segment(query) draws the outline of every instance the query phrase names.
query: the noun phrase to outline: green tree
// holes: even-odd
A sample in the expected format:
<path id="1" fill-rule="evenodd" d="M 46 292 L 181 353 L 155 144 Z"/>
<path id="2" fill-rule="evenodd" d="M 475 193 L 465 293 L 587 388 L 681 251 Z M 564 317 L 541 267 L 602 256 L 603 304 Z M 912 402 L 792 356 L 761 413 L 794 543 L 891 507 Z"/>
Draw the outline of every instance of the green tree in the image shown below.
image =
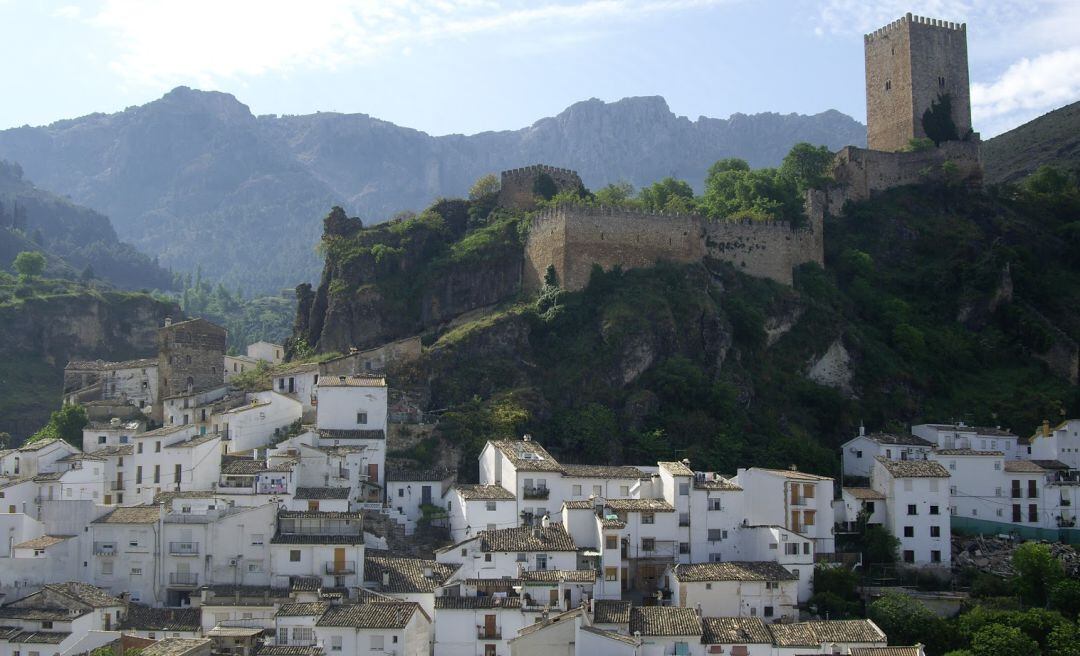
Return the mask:
<path id="1" fill-rule="evenodd" d="M 1018 592 L 1025 603 L 1042 607 L 1047 605 L 1050 590 L 1064 575 L 1062 564 L 1052 553 L 1048 545 L 1028 541 L 1020 546 L 1013 552 L 1012 563 L 1017 575 L 1015 579 Z"/>
<path id="2" fill-rule="evenodd" d="M 1047 641 L 1047 652 L 1048 656 L 1080 656 L 1080 629 L 1075 623 L 1069 622 L 1058 624 L 1050 634 Z"/>
<path id="3" fill-rule="evenodd" d="M 927 138 L 932 139 L 936 146 L 947 141 L 955 141 L 961 139 L 952 116 L 952 100 L 950 94 L 940 94 L 937 99 L 931 102 L 931 106 L 924 113 L 922 117 L 922 125 Z"/>
<path id="4" fill-rule="evenodd" d="M 616 207 L 621 207 L 626 205 L 630 202 L 634 195 L 634 188 L 632 184 L 624 181 L 610 184 L 595 192 L 594 197 L 596 202 L 602 205 Z"/>
<path id="5" fill-rule="evenodd" d="M 886 527 L 878 525 L 866 526 L 861 537 L 862 554 L 864 562 L 871 564 L 890 564 L 897 561 L 897 552 L 900 542 Z"/>
<path id="6" fill-rule="evenodd" d="M 41 252 L 35 251 L 23 251 L 18 254 L 13 263 L 14 268 L 24 280 L 39 276 L 44 271 L 46 263 L 45 257 Z"/>
<path id="7" fill-rule="evenodd" d="M 705 192 L 701 202 L 708 214 L 715 218 L 726 219 L 730 218 L 739 219 L 748 218 L 754 220 L 783 219 L 794 220 L 802 218 L 802 203 L 794 180 L 779 175 L 776 169 L 765 169 L 751 170 L 745 161 L 738 159 L 724 159 L 713 164 L 706 175 Z"/>
<path id="8" fill-rule="evenodd" d="M 638 197 L 645 209 L 655 212 L 666 211 L 676 212 L 687 211 L 693 206 L 694 191 L 687 182 L 670 177 L 666 178 L 640 190 Z"/>
<path id="9" fill-rule="evenodd" d="M 891 591 L 869 605 L 867 614 L 888 636 L 890 644 L 911 645 L 917 642 L 926 643 L 927 628 L 940 621 L 935 615 L 918 601 L 906 595 Z"/>
<path id="10" fill-rule="evenodd" d="M 499 179 L 493 174 L 489 174 L 479 177 L 470 188 L 468 198 L 472 201 L 476 201 L 493 195 L 498 194 L 501 185 Z"/>
<path id="11" fill-rule="evenodd" d="M 971 651 L 974 656 L 1016 656 L 1022 654 L 1036 655 L 1040 653 L 1038 642 L 1023 634 L 1018 628 L 997 624 L 991 624 L 982 628 L 974 635 L 971 646 Z"/>
<path id="12" fill-rule="evenodd" d="M 1080 581 L 1069 579 L 1056 582 L 1050 589 L 1049 594 L 1050 607 L 1071 618 L 1076 619 L 1080 612 Z"/>
<path id="13" fill-rule="evenodd" d="M 89 423 L 85 409 L 81 405 L 67 404 L 60 409 L 51 413 L 48 424 L 28 438 L 27 443 L 50 439 L 62 439 L 79 448 L 82 446 L 82 430 Z"/>
<path id="14" fill-rule="evenodd" d="M 610 462 L 612 455 L 612 449 L 617 445 L 620 434 L 618 421 L 614 412 L 608 406 L 597 403 L 588 403 L 563 415 L 558 423 L 560 438 L 566 450 L 575 450 L 588 462 Z"/>
<path id="15" fill-rule="evenodd" d="M 557 272 L 554 265 L 549 265 L 544 276 L 544 285 L 550 287 L 558 287 L 559 285 Z"/>
<path id="16" fill-rule="evenodd" d="M 800 195 L 804 194 L 806 190 L 821 187 L 830 177 L 830 167 L 835 156 L 826 146 L 814 146 L 806 142 L 802 142 L 795 145 L 785 157 L 778 171 L 780 176 L 793 182 Z"/>
<path id="17" fill-rule="evenodd" d="M 541 172 L 534 181 L 533 188 L 533 194 L 545 200 L 551 200 L 558 192 L 557 184 L 551 176 L 545 172 Z"/>

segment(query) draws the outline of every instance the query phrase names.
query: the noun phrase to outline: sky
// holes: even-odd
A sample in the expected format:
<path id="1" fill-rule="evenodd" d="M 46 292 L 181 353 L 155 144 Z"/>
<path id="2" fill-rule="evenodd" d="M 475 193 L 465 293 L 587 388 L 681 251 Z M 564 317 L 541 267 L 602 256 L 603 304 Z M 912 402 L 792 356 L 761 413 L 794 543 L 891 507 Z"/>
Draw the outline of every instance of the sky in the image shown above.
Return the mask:
<path id="1" fill-rule="evenodd" d="M 437 135 L 521 128 L 589 97 L 612 101 L 629 96 L 662 95 L 677 115 L 725 118 L 735 112 L 815 113 L 834 108 L 865 122 L 862 35 L 908 13 L 967 23 L 974 126 L 985 139 L 1080 98 L 1080 0 L 335 0 L 103 0 L 95 1 L 0 0 L 0 128 L 34 125 L 147 103 L 179 85 L 231 93 L 257 114 L 304 114 L 319 111 L 362 113 Z"/>

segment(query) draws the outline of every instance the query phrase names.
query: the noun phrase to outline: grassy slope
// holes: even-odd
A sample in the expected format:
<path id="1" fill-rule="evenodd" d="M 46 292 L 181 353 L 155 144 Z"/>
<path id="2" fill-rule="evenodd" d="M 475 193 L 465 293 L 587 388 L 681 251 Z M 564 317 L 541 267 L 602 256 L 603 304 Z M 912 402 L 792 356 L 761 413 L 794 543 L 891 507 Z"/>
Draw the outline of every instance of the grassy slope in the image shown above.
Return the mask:
<path id="1" fill-rule="evenodd" d="M 836 472 L 838 447 L 864 422 L 872 430 L 906 422 L 959 419 L 1029 432 L 1041 419 L 1080 407 L 1076 388 L 1050 373 L 1031 353 L 1045 349 L 1048 334 L 1030 308 L 1050 318 L 1074 338 L 1080 335 L 1072 310 L 1080 300 L 1080 272 L 1069 241 L 1060 236 L 1066 220 L 1029 199 L 999 198 L 950 189 L 906 188 L 887 193 L 827 225 L 826 270 L 810 266 L 799 271 L 794 289 L 743 276 L 725 265 L 666 267 L 603 275 L 587 291 L 524 302 L 456 328 L 436 341 L 414 383 L 430 383 L 434 407 L 451 407 L 442 424 L 445 437 L 463 448 L 463 466 L 470 467 L 484 439 L 530 432 L 566 461 L 607 462 L 689 457 L 697 466 L 731 472 L 750 463 Z M 838 338 L 852 355 L 854 397 L 809 381 L 804 372 Z M 765 321 L 797 315 L 799 321 L 771 346 L 766 346 Z M 1014 302 L 990 309 L 1007 263 L 1014 286 Z M 623 374 L 642 358 L 651 359 L 645 372 L 627 382 Z"/>
<path id="2" fill-rule="evenodd" d="M 1051 112 L 1039 118 L 989 140 L 983 145 L 982 152 L 986 181 L 992 183 L 1017 181 L 1044 164 L 1053 165 L 1080 174 L 1080 102 L 1076 102 Z"/>

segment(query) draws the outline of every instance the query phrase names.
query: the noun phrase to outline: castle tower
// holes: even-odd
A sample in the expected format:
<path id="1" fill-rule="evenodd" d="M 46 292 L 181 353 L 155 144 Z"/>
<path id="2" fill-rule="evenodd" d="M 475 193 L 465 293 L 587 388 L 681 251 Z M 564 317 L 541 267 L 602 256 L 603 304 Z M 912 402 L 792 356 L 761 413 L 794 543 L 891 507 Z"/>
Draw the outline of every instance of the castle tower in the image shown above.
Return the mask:
<path id="1" fill-rule="evenodd" d="M 951 117 L 961 138 L 971 131 L 971 117 L 966 32 L 966 25 L 908 14 L 902 18 L 865 36 L 865 52 L 868 146 L 870 150 L 895 151 L 903 149 L 912 138 L 926 137 L 922 121 L 923 115 L 940 96 L 947 95 L 951 101 Z"/>

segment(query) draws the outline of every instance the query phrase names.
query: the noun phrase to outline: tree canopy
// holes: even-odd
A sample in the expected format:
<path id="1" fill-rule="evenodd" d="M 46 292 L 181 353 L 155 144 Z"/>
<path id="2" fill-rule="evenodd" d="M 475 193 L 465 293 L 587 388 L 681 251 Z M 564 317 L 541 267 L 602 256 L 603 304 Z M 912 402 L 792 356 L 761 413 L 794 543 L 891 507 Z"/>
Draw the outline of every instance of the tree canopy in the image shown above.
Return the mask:
<path id="1" fill-rule="evenodd" d="M 25 278 L 31 278 L 39 276 L 43 273 L 46 263 L 45 257 L 41 252 L 35 251 L 24 251 L 17 254 L 13 264 L 15 271 Z"/>

